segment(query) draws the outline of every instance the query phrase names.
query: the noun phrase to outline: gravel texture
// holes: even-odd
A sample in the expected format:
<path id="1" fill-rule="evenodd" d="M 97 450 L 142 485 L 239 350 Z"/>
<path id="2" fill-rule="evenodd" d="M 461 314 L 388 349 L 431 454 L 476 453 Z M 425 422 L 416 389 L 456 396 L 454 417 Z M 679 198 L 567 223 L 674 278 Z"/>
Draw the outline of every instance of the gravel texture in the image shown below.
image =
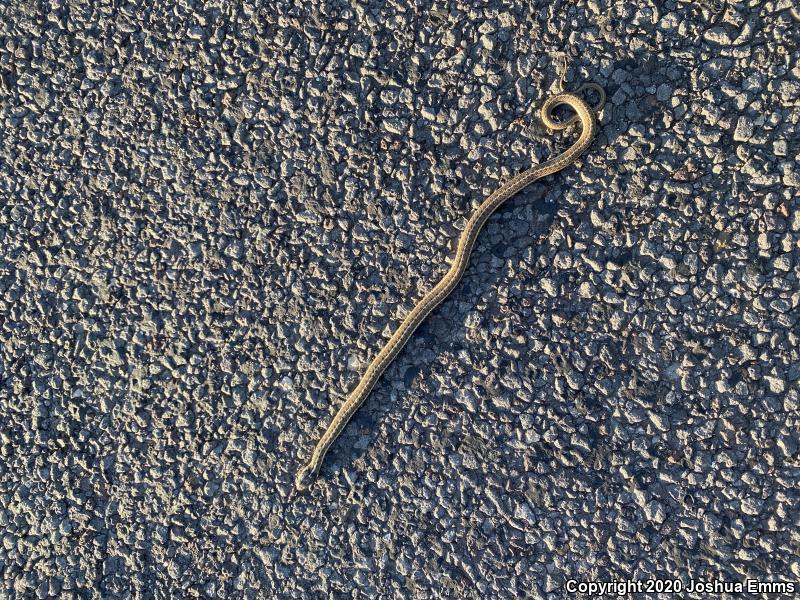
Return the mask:
<path id="1" fill-rule="evenodd" d="M 11 2 L 0 9 L 0 598 L 513 598 L 562 597 L 567 579 L 800 579 L 800 361 L 798 315 L 800 300 L 800 36 L 788 2 L 457 1 L 163 2 L 149 8 L 114 2 Z M 609 93 L 599 137 L 579 163 L 511 199 L 487 224 L 461 286 L 420 329 L 333 448 L 311 492 L 294 495 L 293 476 L 366 364 L 417 299 L 443 274 L 465 219 L 484 196 L 513 174 L 568 147 L 571 135 L 550 136 L 535 120 L 536 109 L 563 82 L 569 90 L 590 79 Z"/>

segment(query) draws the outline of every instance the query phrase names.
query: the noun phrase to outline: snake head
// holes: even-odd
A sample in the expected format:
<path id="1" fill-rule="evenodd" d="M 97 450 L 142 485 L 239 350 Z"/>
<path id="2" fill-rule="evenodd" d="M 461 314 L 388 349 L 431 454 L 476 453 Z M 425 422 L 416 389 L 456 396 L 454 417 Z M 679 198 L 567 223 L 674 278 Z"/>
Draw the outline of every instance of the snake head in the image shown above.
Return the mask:
<path id="1" fill-rule="evenodd" d="M 589 82 L 583 84 L 574 92 L 566 92 L 557 94 L 547 99 L 540 110 L 540 117 L 545 126 L 552 131 L 562 131 L 578 121 L 582 122 L 585 128 L 590 125 L 595 128 L 597 116 L 605 104 L 606 94 L 602 87 L 594 83 Z M 560 105 L 568 105 L 576 114 L 563 121 L 555 120 L 553 110 Z M 592 92 L 599 97 L 597 104 L 590 105 L 583 99 L 587 92 Z"/>
<path id="2" fill-rule="evenodd" d="M 598 102 L 590 107 L 595 114 L 599 114 L 606 102 L 606 94 L 603 88 L 599 85 L 593 82 L 585 82 L 580 86 L 576 92 L 577 95 L 585 95 L 586 91 L 594 92 L 598 98 Z"/>
<path id="3" fill-rule="evenodd" d="M 309 465 L 305 465 L 298 471 L 295 482 L 295 486 L 298 490 L 303 491 L 307 490 L 310 485 L 316 479 L 316 472 L 311 469 Z"/>

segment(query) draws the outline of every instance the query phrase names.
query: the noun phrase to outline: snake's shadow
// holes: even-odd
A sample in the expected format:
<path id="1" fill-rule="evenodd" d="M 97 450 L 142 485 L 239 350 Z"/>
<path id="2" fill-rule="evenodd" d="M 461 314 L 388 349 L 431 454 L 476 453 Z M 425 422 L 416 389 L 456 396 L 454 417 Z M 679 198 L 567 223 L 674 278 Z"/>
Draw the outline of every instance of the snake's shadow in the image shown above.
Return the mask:
<path id="1" fill-rule="evenodd" d="M 379 424 L 387 421 L 400 422 L 410 409 L 408 388 L 392 393 L 397 388 L 390 382 L 412 378 L 423 371 L 421 355 L 427 350 L 437 355 L 447 350 L 458 351 L 466 344 L 467 329 L 466 322 L 467 315 L 484 295 L 490 294 L 504 277 L 505 270 L 501 268 L 491 271 L 478 283 L 478 265 L 485 264 L 490 255 L 502 258 L 511 247 L 511 258 L 504 259 L 521 261 L 528 248 L 532 248 L 535 262 L 542 246 L 541 242 L 548 233 L 559 207 L 558 200 L 563 194 L 565 186 L 559 182 L 533 184 L 510 199 L 493 214 L 479 237 L 471 257 L 470 264 L 457 288 L 419 327 L 406 346 L 388 368 L 364 403 L 331 447 L 328 456 L 321 469 L 321 477 L 329 477 L 364 457 L 369 449 L 374 447 L 380 432 Z M 526 204 L 533 205 L 533 218 L 526 228 L 513 229 L 499 241 L 487 239 L 486 228 L 512 214 L 521 212 Z M 389 431 L 387 444 L 396 444 L 397 431 Z M 415 299 L 406 306 L 409 310 L 419 298 Z M 375 344 L 378 348 L 381 342 L 376 340 Z M 427 287 L 434 285 L 432 280 Z"/>
<path id="2" fill-rule="evenodd" d="M 406 416 L 414 400 L 408 390 L 408 381 L 425 370 L 421 355 L 439 354 L 448 350 L 459 350 L 466 345 L 466 317 L 482 296 L 492 292 L 504 276 L 501 268 L 478 281 L 476 264 L 484 263 L 488 255 L 503 256 L 507 247 L 512 249 L 510 260 L 521 260 L 529 246 L 533 249 L 534 260 L 540 255 L 542 238 L 547 235 L 560 204 L 559 200 L 566 188 L 562 177 L 531 185 L 508 200 L 489 220 L 486 227 L 521 209 L 525 204 L 533 204 L 533 218 L 526 231 L 513 231 L 499 243 L 489 241 L 484 230 L 479 237 L 469 265 L 457 289 L 420 326 L 406 346 L 388 368 L 362 406 L 331 447 L 321 470 L 323 476 L 330 476 L 364 457 L 381 434 L 379 425 L 389 420 L 399 422 Z M 658 119 L 660 106 L 652 101 L 640 103 L 628 98 L 620 105 L 611 101 L 622 83 L 596 76 L 594 80 L 604 87 L 608 98 L 595 145 L 611 148 L 627 128 L 636 123 L 651 124 Z M 658 58 L 646 52 L 642 55 L 626 57 L 613 64 L 617 79 L 631 85 L 650 85 L 650 76 L 664 66 Z M 686 79 L 686 70 L 672 65 L 676 84 Z M 391 384 L 401 380 L 407 381 L 404 389 Z M 449 260 L 456 243 L 454 239 L 449 252 L 443 252 Z M 370 340 L 376 350 L 381 344 L 381 340 Z M 331 401 L 338 406 L 345 399 L 341 397 Z M 406 305 L 409 310 L 419 298 L 415 298 Z M 355 377 L 351 387 L 356 385 L 359 377 Z M 428 288 L 436 282 L 430 281 Z"/>
<path id="3" fill-rule="evenodd" d="M 521 260 L 527 248 L 531 246 L 535 260 L 541 253 L 541 240 L 549 230 L 559 207 L 559 199 L 566 187 L 561 178 L 531 185 L 511 198 L 492 216 L 487 225 L 519 210 L 521 205 L 533 203 L 535 218 L 526 232 L 514 231 L 499 244 L 490 242 L 483 231 L 479 237 L 467 270 L 458 287 L 420 326 L 407 345 L 385 372 L 361 408 L 331 447 L 328 456 L 322 467 L 322 476 L 330 476 L 364 457 L 380 435 L 378 426 L 387 420 L 401 422 L 407 415 L 413 401 L 407 387 L 393 394 L 397 387 L 390 382 L 412 379 L 425 368 L 419 355 L 439 354 L 447 350 L 459 350 L 466 345 L 466 317 L 482 296 L 492 291 L 504 276 L 501 268 L 479 282 L 475 265 L 485 261 L 487 253 L 502 256 L 505 248 L 512 247 L 511 260 Z M 613 66 L 614 77 L 604 78 L 598 75 L 593 80 L 604 87 L 608 98 L 595 145 L 611 148 L 628 128 L 637 123 L 650 126 L 658 122 L 663 108 L 651 94 L 642 102 L 624 96 L 621 102 L 615 98 L 616 91 L 625 84 L 629 86 L 647 86 L 652 84 L 652 75 L 664 69 L 670 69 L 669 76 L 674 87 L 684 83 L 688 76 L 686 69 L 680 65 L 666 64 L 657 56 L 645 52 L 620 59 Z M 613 161 L 606 168 L 618 168 Z M 624 175 L 629 178 L 635 175 L 633 171 Z M 387 436 L 397 437 L 395 432 L 389 432 Z M 381 340 L 372 340 L 378 347 Z M 412 308 L 413 302 L 409 301 L 407 308 Z"/>

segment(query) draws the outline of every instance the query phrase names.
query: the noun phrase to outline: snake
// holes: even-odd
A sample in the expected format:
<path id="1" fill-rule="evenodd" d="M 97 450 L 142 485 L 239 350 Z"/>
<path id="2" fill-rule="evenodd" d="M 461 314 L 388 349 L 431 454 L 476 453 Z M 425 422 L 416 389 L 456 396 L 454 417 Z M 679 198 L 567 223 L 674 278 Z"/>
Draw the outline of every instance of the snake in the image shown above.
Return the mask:
<path id="1" fill-rule="evenodd" d="M 317 477 L 325 456 L 331 446 L 369 395 L 383 373 L 400 352 L 418 327 L 439 304 L 455 289 L 465 272 L 475 243 L 486 221 L 504 202 L 532 183 L 560 171 L 574 163 L 591 145 L 598 130 L 597 116 L 605 103 L 605 92 L 598 84 L 585 83 L 574 92 L 561 92 L 547 98 L 540 109 L 540 119 L 549 130 L 556 132 L 566 129 L 575 123 L 581 123 L 581 132 L 576 141 L 563 152 L 514 176 L 485 198 L 472 214 L 460 236 L 456 250 L 448 270 L 406 316 L 389 339 L 369 364 L 358 383 L 346 399 L 319 439 L 308 460 L 297 472 L 295 487 L 299 490 L 306 490 Z M 562 105 L 570 107 L 575 114 L 564 120 L 556 120 L 553 110 Z M 591 106 L 581 96 L 588 91 L 594 91 L 599 97 L 598 104 Z"/>

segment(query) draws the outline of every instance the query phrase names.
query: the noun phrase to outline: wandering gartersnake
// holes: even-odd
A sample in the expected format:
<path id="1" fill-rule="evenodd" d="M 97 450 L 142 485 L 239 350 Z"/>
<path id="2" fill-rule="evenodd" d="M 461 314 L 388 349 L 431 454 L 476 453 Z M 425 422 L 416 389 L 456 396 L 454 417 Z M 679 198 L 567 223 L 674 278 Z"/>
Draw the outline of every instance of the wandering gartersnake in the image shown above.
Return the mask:
<path id="1" fill-rule="evenodd" d="M 582 129 L 578 140 L 561 154 L 541 164 L 534 166 L 512 178 L 487 197 L 473 213 L 460 237 L 457 249 L 450 268 L 442 278 L 414 307 L 367 368 L 357 386 L 350 394 L 319 440 L 308 461 L 297 474 L 296 487 L 301 490 L 307 488 L 318 472 L 329 448 L 365 400 L 383 372 L 398 354 L 421 323 L 455 288 L 466 270 L 470 255 L 480 231 L 491 214 L 508 199 L 533 182 L 559 171 L 570 165 L 590 146 L 597 131 L 597 120 L 596 115 L 605 103 L 605 94 L 602 88 L 592 83 L 583 85 L 576 93 L 560 93 L 547 99 L 541 108 L 540 115 L 545 126 L 554 131 L 562 130 L 576 122 L 580 122 Z M 559 105 L 568 105 L 576 114 L 561 123 L 553 118 L 553 110 Z M 580 96 L 586 90 L 594 90 L 600 97 L 599 104 L 590 107 Z"/>

